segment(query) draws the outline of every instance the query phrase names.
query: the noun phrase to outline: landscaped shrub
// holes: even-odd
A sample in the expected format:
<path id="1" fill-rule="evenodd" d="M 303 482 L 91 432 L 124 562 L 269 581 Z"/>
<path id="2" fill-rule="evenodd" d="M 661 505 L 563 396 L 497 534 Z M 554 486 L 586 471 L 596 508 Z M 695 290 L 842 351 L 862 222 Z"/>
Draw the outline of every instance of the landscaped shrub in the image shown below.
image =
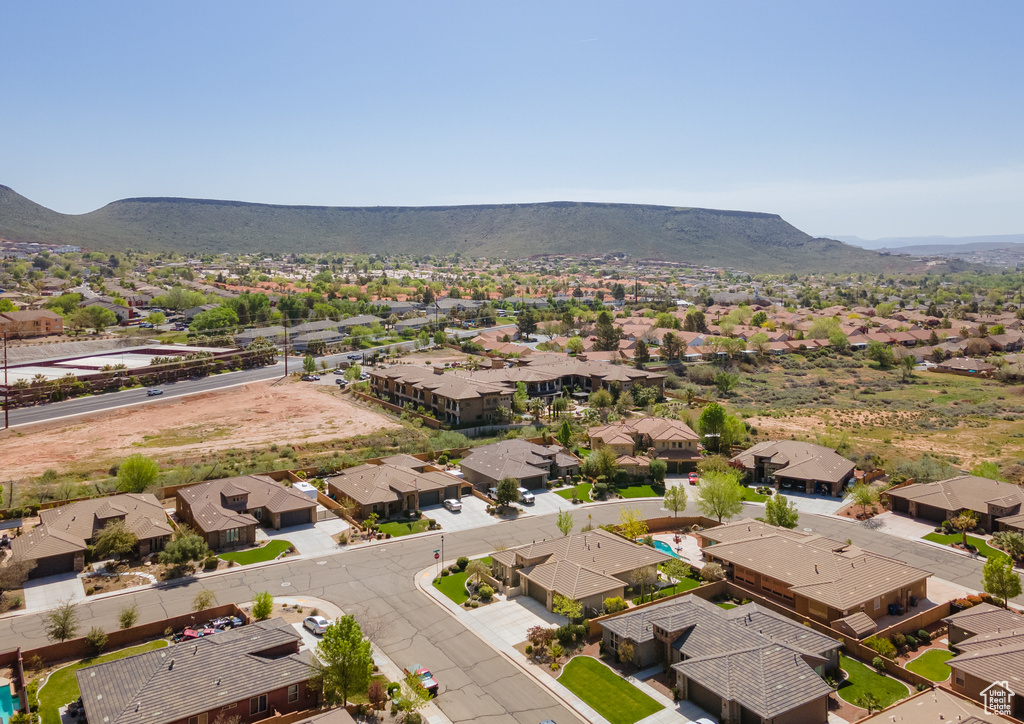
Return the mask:
<path id="1" fill-rule="evenodd" d="M 529 655 L 533 653 L 533 646 L 529 644 L 527 644 L 525 648 L 525 652 L 528 656 Z"/>
<path id="2" fill-rule="evenodd" d="M 604 609 L 605 613 L 615 613 L 626 609 L 629 605 L 620 597 L 611 597 L 604 600 Z"/>
<path id="3" fill-rule="evenodd" d="M 926 630 L 922 629 L 917 632 L 917 638 L 921 640 L 924 643 L 930 643 L 931 637 L 929 633 Z"/>
<path id="4" fill-rule="evenodd" d="M 909 649 L 913 651 L 917 649 L 919 645 L 919 641 L 916 637 L 912 635 L 908 635 L 906 638 L 906 644 Z"/>
<path id="5" fill-rule="evenodd" d="M 478 590 L 481 600 L 487 601 L 491 599 L 494 595 L 494 591 L 492 587 L 484 583 Z"/>
<path id="6" fill-rule="evenodd" d="M 725 579 L 725 572 L 720 564 L 712 562 L 705 565 L 701 570 L 700 574 L 702 579 L 709 582 L 713 582 Z"/>
<path id="7" fill-rule="evenodd" d="M 872 661 L 872 664 L 877 670 L 881 672 L 885 670 L 885 665 L 884 660 L 879 656 L 875 656 Z"/>
<path id="8" fill-rule="evenodd" d="M 463 556 L 458 558 L 456 564 L 459 572 L 465 571 L 465 570 L 469 563 L 469 559 Z"/>
<path id="9" fill-rule="evenodd" d="M 901 633 L 895 633 L 891 638 L 892 642 L 897 649 L 903 648 L 906 644 L 906 636 Z"/>
<path id="10" fill-rule="evenodd" d="M 450 571 L 446 568 L 441 571 L 441 576 L 446 578 L 449 574 L 450 576 Z"/>
<path id="11" fill-rule="evenodd" d="M 879 638 L 872 636 L 865 640 L 863 643 L 870 648 L 874 650 L 882 656 L 889 658 L 893 658 L 897 652 L 892 642 L 886 638 Z"/>

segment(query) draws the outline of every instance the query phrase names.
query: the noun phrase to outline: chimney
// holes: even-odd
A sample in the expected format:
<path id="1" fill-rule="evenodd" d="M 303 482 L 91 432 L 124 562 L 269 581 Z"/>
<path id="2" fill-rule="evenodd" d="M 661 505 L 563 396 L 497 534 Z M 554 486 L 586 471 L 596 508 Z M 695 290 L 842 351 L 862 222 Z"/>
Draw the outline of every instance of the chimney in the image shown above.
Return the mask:
<path id="1" fill-rule="evenodd" d="M 586 354 L 579 354 L 575 356 L 577 360 L 585 362 L 588 359 Z"/>
<path id="2" fill-rule="evenodd" d="M 818 568 L 817 564 L 814 565 L 815 571 L 815 573 L 818 574 Z"/>
<path id="3" fill-rule="evenodd" d="M 433 371 L 435 375 L 443 375 L 445 370 L 441 367 L 435 367 L 437 366 L 433 367 Z"/>
<path id="4" fill-rule="evenodd" d="M 169 664 L 168 671 L 169 671 L 173 670 L 174 664 L 174 659 L 172 658 Z"/>
<path id="5" fill-rule="evenodd" d="M 500 358 L 491 358 L 491 369 L 500 369 L 504 368 L 504 360 Z"/>

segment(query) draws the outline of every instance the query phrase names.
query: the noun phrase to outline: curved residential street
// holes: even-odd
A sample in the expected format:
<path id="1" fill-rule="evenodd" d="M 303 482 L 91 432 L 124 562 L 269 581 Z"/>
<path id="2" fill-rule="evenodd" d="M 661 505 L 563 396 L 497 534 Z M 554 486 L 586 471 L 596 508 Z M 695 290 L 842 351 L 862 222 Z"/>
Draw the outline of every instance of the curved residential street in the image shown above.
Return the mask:
<path id="1" fill-rule="evenodd" d="M 196 579 L 169 588 L 149 589 L 82 603 L 80 631 L 98 626 L 106 630 L 117 629 L 117 611 L 132 599 L 139 605 L 141 623 L 189 611 L 196 592 L 203 587 L 215 592 L 219 603 L 248 601 L 264 589 L 279 596 L 311 596 L 329 601 L 357 617 L 380 648 L 400 666 L 419 664 L 432 669 L 442 686 L 436 703 L 453 722 L 517 722 L 529 724 L 552 718 L 562 724 L 579 718 L 529 677 L 415 588 L 414 575 L 433 563 L 433 551 L 440 547 L 440 533 L 408 539 L 397 539 L 357 547 L 314 559 L 300 559 L 249 569 L 243 568 Z M 802 513 L 799 527 L 897 558 L 954 583 L 976 589 L 980 587 L 982 562 L 934 547 L 874 531 L 856 522 Z M 559 536 L 554 515 L 530 517 L 444 535 L 444 559 L 485 554 L 502 545 L 511 546 Z M 45 644 L 40 612 L 0 618 L 0 650 Z M 592 515 L 594 525 L 617 522 L 621 507 L 640 507 L 648 518 L 667 515 L 656 500 L 632 500 L 574 508 L 577 529 Z M 749 506 L 745 513 L 751 517 L 762 514 L 763 508 Z"/>

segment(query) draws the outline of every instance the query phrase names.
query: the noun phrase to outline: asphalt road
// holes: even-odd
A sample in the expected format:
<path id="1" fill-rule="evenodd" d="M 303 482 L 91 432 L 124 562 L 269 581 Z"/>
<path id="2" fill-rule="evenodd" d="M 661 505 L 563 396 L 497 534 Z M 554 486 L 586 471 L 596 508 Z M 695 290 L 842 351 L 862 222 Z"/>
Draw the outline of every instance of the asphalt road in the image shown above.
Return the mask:
<path id="1" fill-rule="evenodd" d="M 439 547 L 441 533 L 417 538 L 355 548 L 319 559 L 290 561 L 255 569 L 234 571 L 202 579 L 188 579 L 177 587 L 145 590 L 81 604 L 81 632 L 95 625 L 107 630 L 116 630 L 118 609 L 134 600 L 138 603 L 142 623 L 187 612 L 198 589 L 214 590 L 219 603 L 251 601 L 257 592 L 268 591 L 275 595 L 309 596 L 328 600 L 357 617 L 380 647 L 400 666 L 423 665 L 433 670 L 442 688 L 436 703 L 455 722 L 515 722 L 531 724 L 550 718 L 562 723 L 579 719 L 553 696 L 476 637 L 415 587 L 413 576 L 433 563 L 433 550 Z M 957 554 L 873 531 L 860 523 L 804 514 L 799 526 L 839 540 L 851 539 L 854 544 L 928 570 L 938 577 L 979 589 L 982 563 Z M 445 560 L 488 553 L 501 546 L 511 546 L 558 536 L 555 515 L 525 518 L 477 529 L 444 534 Z M 45 644 L 40 613 L 0 618 L 0 650 Z M 657 501 L 626 501 L 575 510 L 576 526 L 583 526 L 590 514 L 595 525 L 616 522 L 621 507 L 639 507 L 647 517 L 666 515 Z M 749 507 L 745 513 L 753 517 L 763 513 L 763 508 Z"/>
<path id="2" fill-rule="evenodd" d="M 127 406 L 154 403 L 169 398 L 201 393 L 252 382 L 284 377 L 284 359 L 282 355 L 274 365 L 194 379 L 181 380 L 159 385 L 163 392 L 160 396 L 148 397 L 145 387 L 88 397 L 78 398 L 56 403 L 45 403 L 30 407 L 11 409 L 10 414 L 10 426 L 14 427 L 49 421 L 61 418 L 91 414 Z M 316 358 L 318 367 L 321 361 L 326 361 L 332 367 L 353 361 L 348 357 L 356 352 L 344 352 Z M 415 341 L 378 346 L 360 351 L 368 357 L 381 350 L 398 346 L 409 349 L 415 345 Z M 302 370 L 303 357 L 288 355 L 288 373 Z M 477 330 L 448 330 L 462 339 L 477 335 Z"/>

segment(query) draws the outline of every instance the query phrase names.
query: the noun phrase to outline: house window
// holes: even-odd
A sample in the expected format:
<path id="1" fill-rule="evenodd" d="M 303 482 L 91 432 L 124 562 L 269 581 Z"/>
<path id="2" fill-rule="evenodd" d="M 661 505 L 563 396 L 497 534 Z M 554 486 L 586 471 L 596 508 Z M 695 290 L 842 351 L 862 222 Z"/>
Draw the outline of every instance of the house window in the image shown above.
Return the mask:
<path id="1" fill-rule="evenodd" d="M 259 695 L 261 696 L 254 697 L 250 699 L 250 715 L 254 715 L 262 713 L 267 710 L 267 695 Z"/>
<path id="2" fill-rule="evenodd" d="M 263 509 L 261 508 L 257 508 L 252 511 L 252 515 L 258 520 L 262 520 L 263 514 Z"/>
<path id="3" fill-rule="evenodd" d="M 873 603 L 874 609 L 877 610 L 881 608 L 881 598 L 876 598 Z"/>
<path id="4" fill-rule="evenodd" d="M 298 700 L 298 684 L 288 686 L 288 693 L 287 702 L 294 702 Z"/>
<path id="5" fill-rule="evenodd" d="M 189 724 L 207 724 L 208 718 L 207 713 L 203 713 L 196 716 L 189 718 Z"/>
<path id="6" fill-rule="evenodd" d="M 222 711 L 225 711 L 236 708 L 236 703 L 232 703 L 222 707 Z"/>
<path id="7" fill-rule="evenodd" d="M 955 669 L 955 684 L 962 687 L 965 686 L 965 676 L 963 672 Z"/>
<path id="8" fill-rule="evenodd" d="M 234 543 L 239 541 L 239 528 L 225 530 L 225 543 Z"/>

